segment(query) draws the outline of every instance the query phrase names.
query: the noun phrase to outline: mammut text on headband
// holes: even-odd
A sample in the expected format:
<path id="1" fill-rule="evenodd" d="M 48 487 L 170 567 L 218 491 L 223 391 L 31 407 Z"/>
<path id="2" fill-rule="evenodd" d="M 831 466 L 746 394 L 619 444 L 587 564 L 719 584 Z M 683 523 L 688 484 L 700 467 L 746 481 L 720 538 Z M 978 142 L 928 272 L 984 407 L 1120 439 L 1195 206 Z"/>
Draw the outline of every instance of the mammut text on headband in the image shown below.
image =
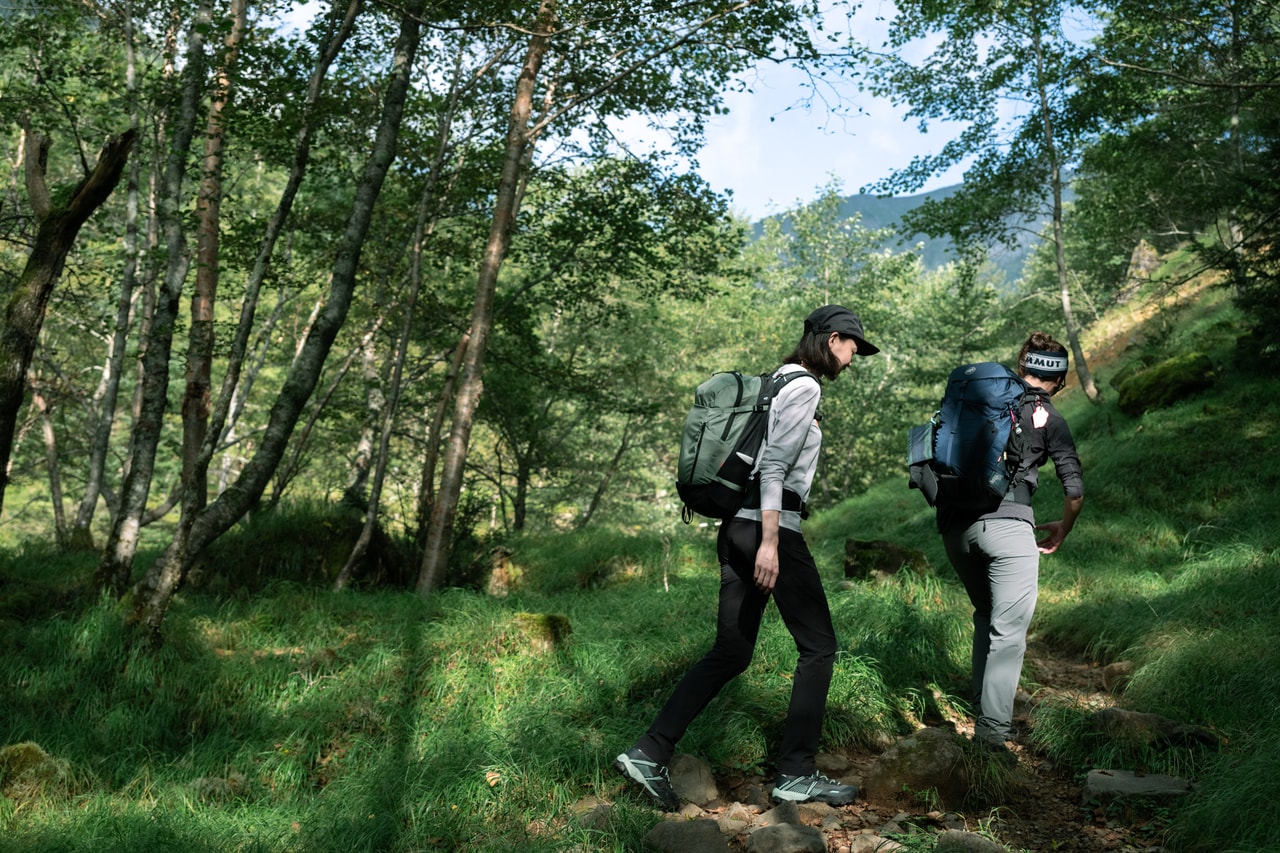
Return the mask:
<path id="1" fill-rule="evenodd" d="M 1034 374 L 1055 376 L 1066 373 L 1068 369 L 1068 359 L 1066 353 L 1046 352 L 1028 352 L 1023 361 L 1023 367 L 1029 372 Z"/>

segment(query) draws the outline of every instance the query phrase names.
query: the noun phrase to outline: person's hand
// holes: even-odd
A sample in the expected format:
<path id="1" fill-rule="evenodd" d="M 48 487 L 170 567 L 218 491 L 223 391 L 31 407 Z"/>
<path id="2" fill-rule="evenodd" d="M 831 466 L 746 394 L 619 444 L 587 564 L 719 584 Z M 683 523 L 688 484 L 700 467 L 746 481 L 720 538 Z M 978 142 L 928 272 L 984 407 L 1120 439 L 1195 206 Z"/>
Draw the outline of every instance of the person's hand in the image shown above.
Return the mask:
<path id="1" fill-rule="evenodd" d="M 759 590 L 766 594 L 770 594 L 776 583 L 779 571 L 779 565 L 776 545 L 770 545 L 764 542 L 757 551 L 755 564 L 754 581 Z"/>
<path id="2" fill-rule="evenodd" d="M 1048 531 L 1049 535 L 1037 542 L 1038 549 L 1041 553 L 1048 554 L 1054 553 L 1064 540 L 1067 534 L 1060 520 L 1036 525 L 1035 529 L 1039 531 Z"/>

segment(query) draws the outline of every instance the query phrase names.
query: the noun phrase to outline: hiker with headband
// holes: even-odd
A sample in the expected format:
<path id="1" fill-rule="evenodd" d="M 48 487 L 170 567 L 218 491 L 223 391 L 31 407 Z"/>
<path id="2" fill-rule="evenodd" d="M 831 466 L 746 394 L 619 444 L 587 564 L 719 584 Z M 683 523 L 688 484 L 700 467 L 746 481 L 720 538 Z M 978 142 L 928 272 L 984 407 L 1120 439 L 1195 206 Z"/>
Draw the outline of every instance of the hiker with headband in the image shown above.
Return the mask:
<path id="1" fill-rule="evenodd" d="M 1006 744 L 1016 737 L 1011 718 L 1026 645 L 1026 637 L 1036 603 L 1040 554 L 1054 554 L 1071 530 L 1081 510 L 1083 495 L 1081 467 L 1069 426 L 1049 401 L 1065 385 L 1068 367 L 1067 349 L 1044 332 L 1036 332 L 1024 343 L 1019 354 L 1018 374 L 1029 390 L 1021 403 L 1016 440 L 1018 461 L 1007 495 L 995 510 L 982 513 L 938 505 L 937 522 L 949 560 L 964 585 L 973 607 L 972 686 L 975 723 L 974 740 L 1009 763 L 1017 760 Z M 1063 488 L 1064 502 L 1061 520 L 1036 525 L 1030 500 L 1037 489 L 1039 467 L 1051 459 Z M 1037 542 L 1036 530 L 1046 534 Z"/>

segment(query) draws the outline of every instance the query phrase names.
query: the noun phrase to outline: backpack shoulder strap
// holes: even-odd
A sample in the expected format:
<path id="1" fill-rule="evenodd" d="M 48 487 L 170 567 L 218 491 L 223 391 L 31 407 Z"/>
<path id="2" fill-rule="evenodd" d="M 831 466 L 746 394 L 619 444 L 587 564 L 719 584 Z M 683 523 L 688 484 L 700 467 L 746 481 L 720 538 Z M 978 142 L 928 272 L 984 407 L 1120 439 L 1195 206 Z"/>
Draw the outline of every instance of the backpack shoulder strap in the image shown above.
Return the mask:
<path id="1" fill-rule="evenodd" d="M 806 369 L 790 371 L 780 374 L 775 372 L 772 376 L 771 391 L 771 397 L 776 398 L 783 388 L 791 382 L 799 378 L 808 377 L 818 384 L 820 389 L 822 384 L 818 377 L 811 373 Z M 815 419 L 820 421 L 822 418 L 820 410 L 815 413 Z"/>
<path id="2" fill-rule="evenodd" d="M 789 371 L 779 374 L 775 371 L 772 375 L 773 379 L 773 395 L 775 396 L 788 384 L 796 379 L 806 377 L 810 378 L 821 385 L 818 377 L 811 373 L 806 368 L 801 370 Z"/>

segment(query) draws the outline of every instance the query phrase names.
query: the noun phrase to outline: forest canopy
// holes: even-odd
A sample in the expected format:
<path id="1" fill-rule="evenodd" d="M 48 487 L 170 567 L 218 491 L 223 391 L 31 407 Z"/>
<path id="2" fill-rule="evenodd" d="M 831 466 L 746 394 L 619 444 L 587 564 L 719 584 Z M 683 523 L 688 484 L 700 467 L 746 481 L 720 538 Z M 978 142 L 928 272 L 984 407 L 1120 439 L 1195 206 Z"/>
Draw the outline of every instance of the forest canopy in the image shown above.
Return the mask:
<path id="1" fill-rule="evenodd" d="M 236 524 L 283 501 L 318 501 L 362 519 L 363 531 L 336 583 L 357 580 L 365 553 L 387 536 L 403 544 L 419 593 L 460 581 L 485 546 L 521 531 L 678 524 L 672 477 L 680 427 L 695 385 L 716 369 L 769 370 L 790 350 L 805 314 L 828 301 L 854 306 L 883 353 L 825 389 L 827 432 L 815 504 L 829 505 L 898 469 L 905 426 L 928 417 L 946 372 L 957 362 L 1008 357 L 1032 327 L 1072 339 L 1075 380 L 1099 399 L 1079 337 L 1103 308 L 1125 298 L 1149 253 L 1189 252 L 1187 275 L 1216 274 L 1258 329 L 1280 318 L 1279 14 L 1270 4 L 1118 1 L 1077 6 L 1041 1 L 1007 6 L 898 3 L 887 43 L 865 46 L 831 23 L 869 12 L 844 4 L 725 2 L 380 4 L 114 3 L 29 0 L 0 7 L 0 119 L 7 165 L 0 207 L 0 287 L 6 310 L 0 362 L 0 496 L 6 540 L 43 539 L 101 554 L 97 583 L 132 600 L 137 620 L 158 633 L 171 596 L 203 553 Z M 760 62 L 789 62 L 896 100 L 921 124 L 955 119 L 970 128 L 938 152 L 885 179 L 878 191 L 907 193 L 952 164 L 969 163 L 961 192 L 910 211 L 901 232 L 949 236 L 959 250 L 953 263 L 928 269 L 913 248 L 884 249 L 890 235 L 841 213 L 841 181 L 752 232 L 688 165 L 725 96 Z M 1036 253 L 1019 281 L 1002 281 L 984 257 L 1011 238 L 1011 221 L 1036 230 Z M 630 150 L 615 128 L 640 117 L 671 141 L 657 154 Z M 1257 334 L 1242 343 L 1257 365 L 1275 365 L 1274 338 Z M 1082 13 L 1100 24 L 1087 42 L 1065 38 L 1064 21 Z M 142 573 L 134 565 L 141 548 L 161 553 Z M 1006 121 L 999 104 L 1030 105 Z"/>

